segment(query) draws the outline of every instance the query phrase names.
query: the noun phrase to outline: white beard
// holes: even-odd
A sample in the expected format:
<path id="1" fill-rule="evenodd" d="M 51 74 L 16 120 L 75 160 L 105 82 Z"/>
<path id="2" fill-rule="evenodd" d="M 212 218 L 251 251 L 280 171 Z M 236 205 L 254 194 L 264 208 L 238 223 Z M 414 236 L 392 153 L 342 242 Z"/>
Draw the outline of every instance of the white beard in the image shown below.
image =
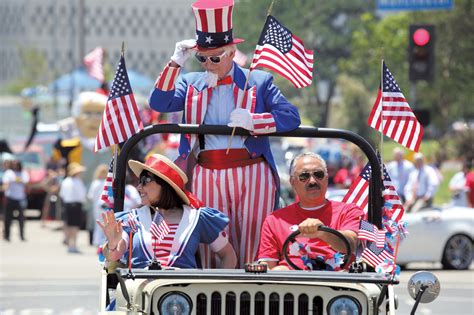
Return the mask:
<path id="1" fill-rule="evenodd" d="M 207 71 L 205 72 L 206 76 L 205 79 L 208 86 L 208 87 L 212 88 L 216 86 L 217 86 L 218 79 L 219 79 L 217 74 L 212 72 Z"/>

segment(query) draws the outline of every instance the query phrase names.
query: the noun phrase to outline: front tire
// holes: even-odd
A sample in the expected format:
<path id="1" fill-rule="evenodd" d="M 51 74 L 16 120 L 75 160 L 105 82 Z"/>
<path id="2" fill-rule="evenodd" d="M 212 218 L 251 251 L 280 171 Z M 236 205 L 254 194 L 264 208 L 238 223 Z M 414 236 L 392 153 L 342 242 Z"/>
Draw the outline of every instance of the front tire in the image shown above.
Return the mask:
<path id="1" fill-rule="evenodd" d="M 444 269 L 464 270 L 468 269 L 472 262 L 473 258 L 473 242 L 468 236 L 464 235 L 454 235 L 448 240 L 446 244 L 443 252 L 442 263 Z"/>

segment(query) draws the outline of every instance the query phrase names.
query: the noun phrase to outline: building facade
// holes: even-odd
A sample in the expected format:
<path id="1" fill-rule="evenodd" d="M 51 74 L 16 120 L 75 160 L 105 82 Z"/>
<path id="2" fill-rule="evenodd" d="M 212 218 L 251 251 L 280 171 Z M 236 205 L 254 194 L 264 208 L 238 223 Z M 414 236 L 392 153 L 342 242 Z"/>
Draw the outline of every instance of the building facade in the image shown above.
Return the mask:
<path id="1" fill-rule="evenodd" d="M 46 60 L 48 71 L 47 80 L 51 80 L 62 74 L 67 73 L 81 65 L 83 56 L 97 46 L 105 48 L 108 53 L 108 63 L 115 69 L 119 59 L 122 41 L 125 42 L 125 52 L 128 69 L 133 69 L 153 79 L 157 77 L 163 66 L 173 52 L 175 41 L 194 37 L 194 19 L 190 6 L 193 0 L 103 0 L 99 1 L 89 0 L 1 0 L 0 8 L 0 86 L 10 82 L 22 74 L 24 65 L 20 57 L 21 51 L 33 51 Z"/>

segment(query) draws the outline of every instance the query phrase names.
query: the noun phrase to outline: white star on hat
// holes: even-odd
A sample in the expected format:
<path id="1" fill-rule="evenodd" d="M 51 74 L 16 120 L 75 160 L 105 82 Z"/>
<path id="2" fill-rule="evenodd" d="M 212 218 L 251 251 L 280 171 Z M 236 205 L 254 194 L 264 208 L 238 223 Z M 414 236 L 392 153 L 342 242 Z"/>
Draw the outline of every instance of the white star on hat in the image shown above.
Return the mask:
<path id="1" fill-rule="evenodd" d="M 210 44 L 213 40 L 211 36 L 210 36 L 206 37 L 206 38 L 205 42 Z"/>
<path id="2" fill-rule="evenodd" d="M 226 42 L 230 41 L 229 40 L 229 35 L 225 35 L 224 40 Z"/>

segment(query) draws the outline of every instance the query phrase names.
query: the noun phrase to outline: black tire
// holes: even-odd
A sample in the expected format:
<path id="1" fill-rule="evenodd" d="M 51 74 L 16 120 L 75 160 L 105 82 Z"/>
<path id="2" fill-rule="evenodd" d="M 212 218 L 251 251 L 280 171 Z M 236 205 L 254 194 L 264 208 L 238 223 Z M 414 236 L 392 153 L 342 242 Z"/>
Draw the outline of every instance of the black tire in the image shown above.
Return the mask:
<path id="1" fill-rule="evenodd" d="M 459 234 L 453 236 L 448 240 L 446 244 L 443 252 L 442 263 L 444 269 L 457 270 L 465 270 L 469 268 L 472 262 L 473 258 L 473 242 L 468 235 Z"/>

